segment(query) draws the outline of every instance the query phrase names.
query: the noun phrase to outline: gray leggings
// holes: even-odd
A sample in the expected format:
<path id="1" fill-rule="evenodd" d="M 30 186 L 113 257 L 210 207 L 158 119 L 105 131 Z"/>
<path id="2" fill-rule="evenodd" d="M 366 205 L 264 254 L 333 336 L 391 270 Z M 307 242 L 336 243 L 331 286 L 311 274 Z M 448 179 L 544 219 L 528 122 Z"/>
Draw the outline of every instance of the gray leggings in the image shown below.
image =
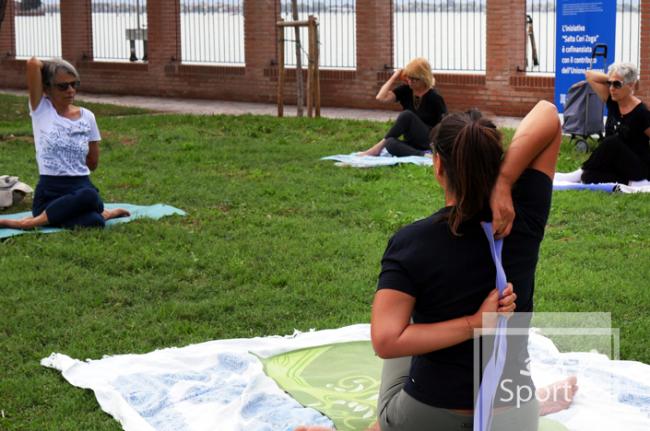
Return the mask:
<path id="1" fill-rule="evenodd" d="M 438 408 L 421 402 L 413 398 L 403 390 L 404 385 L 408 378 L 411 361 L 411 357 L 384 360 L 378 406 L 378 421 L 382 431 L 468 431 L 473 429 L 473 416 L 468 414 L 461 414 L 442 408 Z M 537 431 L 539 408 L 538 401 L 534 399 L 518 408 L 514 408 L 498 412 L 493 417 L 492 431 Z"/>

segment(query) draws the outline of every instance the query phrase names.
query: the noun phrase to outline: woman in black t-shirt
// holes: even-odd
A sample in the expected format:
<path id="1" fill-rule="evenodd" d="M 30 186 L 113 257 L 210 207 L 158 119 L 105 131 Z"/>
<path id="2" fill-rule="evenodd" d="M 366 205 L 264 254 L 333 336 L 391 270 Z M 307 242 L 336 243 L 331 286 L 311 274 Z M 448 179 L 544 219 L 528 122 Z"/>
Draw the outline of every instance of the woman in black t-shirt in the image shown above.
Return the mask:
<path id="1" fill-rule="evenodd" d="M 443 99 L 434 89 L 435 81 L 432 74 L 430 65 L 425 58 L 415 58 L 403 69 L 396 70 L 386 83 L 382 86 L 375 99 L 385 103 L 399 102 L 404 109 L 398 116 L 395 123 L 382 140 L 367 150 L 357 154 L 367 156 L 378 156 L 384 148 L 392 155 L 399 156 L 423 155 L 429 151 L 429 135 L 432 128 L 436 126 L 447 112 L 447 108 Z M 401 80 L 407 84 L 397 85 Z"/>
<path id="2" fill-rule="evenodd" d="M 608 74 L 591 70 L 586 72 L 586 79 L 601 100 L 606 103 L 608 113 L 605 131 L 605 137 L 579 170 L 569 173 L 556 175 L 557 180 L 580 181 L 587 183 L 602 183 L 613 182 L 632 185 L 649 185 L 650 171 L 650 111 L 643 102 L 634 95 L 634 89 L 638 77 L 636 66 L 630 63 L 615 63 L 609 67 Z"/>
<path id="3" fill-rule="evenodd" d="M 383 431 L 432 429 L 446 430 L 471 428 L 473 424 L 474 392 L 474 330 L 482 327 L 482 313 L 508 309 L 509 301 L 516 297 L 516 310 L 529 313 L 533 311 L 534 279 L 539 250 L 550 209 L 553 177 L 561 140 L 561 130 L 556 108 L 548 102 L 540 102 L 522 121 L 503 160 L 501 135 L 490 121 L 465 114 L 453 114 L 445 117 L 432 134 L 435 176 L 445 193 L 446 206 L 429 217 L 402 228 L 391 238 L 382 260 L 382 268 L 372 309 L 371 328 L 372 343 L 377 354 L 385 360 L 378 406 L 379 425 Z M 508 364 L 501 382 L 510 382 L 511 388 L 499 386 L 495 399 L 494 430 L 537 430 L 537 416 L 568 407 L 577 388 L 573 377 L 537 391 L 539 400 L 553 399 L 555 403 L 508 399 L 509 389 L 525 387 L 532 396 L 536 391 L 529 374 L 521 373 L 529 361 L 526 335 L 508 339 Z M 515 293 L 500 300 L 494 289 L 496 271 L 487 240 L 479 222 L 491 220 L 496 237 L 504 239 L 502 259 L 504 270 Z M 514 313 L 520 327 L 526 327 L 531 315 Z"/>

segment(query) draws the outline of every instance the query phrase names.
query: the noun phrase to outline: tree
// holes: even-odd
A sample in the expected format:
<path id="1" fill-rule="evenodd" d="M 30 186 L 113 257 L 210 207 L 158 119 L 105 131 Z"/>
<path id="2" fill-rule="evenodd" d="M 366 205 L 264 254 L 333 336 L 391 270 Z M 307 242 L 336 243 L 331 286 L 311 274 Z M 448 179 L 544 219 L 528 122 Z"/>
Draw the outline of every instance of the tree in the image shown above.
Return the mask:
<path id="1" fill-rule="evenodd" d="M 40 8 L 42 4 L 41 0 L 23 0 L 20 5 L 22 5 L 20 7 L 22 11 L 28 11 Z"/>

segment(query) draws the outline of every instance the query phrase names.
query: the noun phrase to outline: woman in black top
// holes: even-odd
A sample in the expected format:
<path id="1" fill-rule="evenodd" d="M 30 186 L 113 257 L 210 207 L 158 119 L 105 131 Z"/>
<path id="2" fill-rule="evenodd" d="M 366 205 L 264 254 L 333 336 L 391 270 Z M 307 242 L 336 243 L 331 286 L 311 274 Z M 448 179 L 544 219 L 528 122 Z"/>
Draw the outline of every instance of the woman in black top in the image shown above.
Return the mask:
<path id="1" fill-rule="evenodd" d="M 447 115 L 433 132 L 433 143 L 435 178 L 444 190 L 446 206 L 429 217 L 402 228 L 390 240 L 382 260 L 382 267 L 371 313 L 371 340 L 376 353 L 385 359 L 378 404 L 378 422 L 372 429 L 408 431 L 471 429 L 473 424 L 474 392 L 473 331 L 483 327 L 483 312 L 511 312 L 516 306 L 517 311 L 532 312 L 535 270 L 551 202 L 553 176 L 561 140 L 561 130 L 555 105 L 542 101 L 523 119 L 504 157 L 501 142 L 501 135 L 492 122 L 464 114 Z M 525 366 L 529 361 L 526 335 L 508 340 L 508 359 L 521 367 L 504 373 L 502 384 L 509 381 L 496 395 L 493 429 L 525 431 L 537 429 L 537 419 L 540 414 L 548 414 L 568 407 L 577 388 L 574 376 L 537 391 Z M 504 239 L 502 260 L 509 283 L 501 299 L 495 288 L 495 266 L 480 222 L 491 220 L 495 237 Z M 531 396 L 537 392 L 537 399 L 517 400 L 507 399 L 516 387 L 527 387 Z M 523 318 L 527 325 L 530 315 L 515 313 L 511 321 Z M 323 429 L 318 427 L 299 427 L 299 431 Z"/>
<path id="2" fill-rule="evenodd" d="M 399 102 L 404 109 L 398 116 L 395 123 L 381 141 L 358 155 L 378 156 L 385 147 L 391 155 L 398 156 L 424 155 L 429 149 L 429 135 L 432 128 L 436 126 L 447 112 L 447 108 L 443 99 L 434 89 L 435 81 L 431 72 L 431 68 L 427 60 L 423 58 L 415 58 L 404 69 L 396 70 L 386 83 L 382 86 L 375 99 L 385 103 Z M 398 86 L 400 81 L 407 82 Z"/>
<path id="3" fill-rule="evenodd" d="M 608 74 L 596 71 L 586 71 L 586 79 L 601 100 L 606 103 L 608 113 L 605 131 L 606 136 L 579 170 L 566 174 L 558 174 L 555 179 L 590 183 L 600 183 L 613 182 L 632 185 L 649 185 L 650 171 L 650 112 L 644 103 L 633 94 L 638 75 L 636 67 L 630 63 L 615 63 L 609 67 Z"/>

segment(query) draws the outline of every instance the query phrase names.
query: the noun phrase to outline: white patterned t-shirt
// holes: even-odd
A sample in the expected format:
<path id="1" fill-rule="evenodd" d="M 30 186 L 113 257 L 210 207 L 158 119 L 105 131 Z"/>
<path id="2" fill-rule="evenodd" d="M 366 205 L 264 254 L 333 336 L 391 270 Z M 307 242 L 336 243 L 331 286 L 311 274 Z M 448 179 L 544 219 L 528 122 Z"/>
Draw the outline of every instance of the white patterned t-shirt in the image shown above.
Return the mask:
<path id="1" fill-rule="evenodd" d="M 101 137 L 96 122 L 94 114 L 85 108 L 80 108 L 80 118 L 72 120 L 59 115 L 56 111 L 49 98 L 43 96 L 37 108 L 32 111 L 30 105 L 30 113 L 32 120 L 37 162 L 40 175 L 61 176 L 85 176 L 91 174 L 86 162 L 89 149 L 89 142 L 100 141 Z"/>

